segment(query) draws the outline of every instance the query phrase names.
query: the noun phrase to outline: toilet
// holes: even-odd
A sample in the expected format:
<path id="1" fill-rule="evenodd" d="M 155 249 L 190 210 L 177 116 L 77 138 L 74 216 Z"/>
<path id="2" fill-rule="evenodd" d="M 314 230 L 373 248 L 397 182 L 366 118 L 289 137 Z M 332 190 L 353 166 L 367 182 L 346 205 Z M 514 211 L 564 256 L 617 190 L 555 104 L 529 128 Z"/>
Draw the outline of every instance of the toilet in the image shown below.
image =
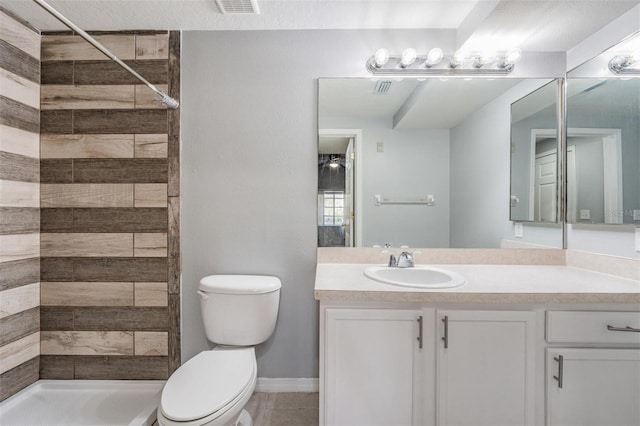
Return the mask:
<path id="1" fill-rule="evenodd" d="M 281 283 L 277 277 L 252 275 L 209 275 L 200 281 L 197 293 L 201 297 L 200 306 L 207 339 L 217 345 L 213 349 L 201 352 L 186 362 L 174 372 L 165 384 L 157 412 L 158 424 L 166 426 L 184 426 L 221 425 L 252 426 L 252 418 L 244 408 L 255 388 L 257 377 L 257 367 L 254 346 L 267 340 L 274 331 L 278 312 Z"/>

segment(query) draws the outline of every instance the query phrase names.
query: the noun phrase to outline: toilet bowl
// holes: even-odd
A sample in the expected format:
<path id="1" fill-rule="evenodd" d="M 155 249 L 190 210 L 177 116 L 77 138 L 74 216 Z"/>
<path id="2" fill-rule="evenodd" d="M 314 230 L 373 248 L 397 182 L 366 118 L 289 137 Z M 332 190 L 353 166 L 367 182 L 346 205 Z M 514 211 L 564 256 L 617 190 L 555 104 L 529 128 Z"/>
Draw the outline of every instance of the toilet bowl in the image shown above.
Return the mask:
<path id="1" fill-rule="evenodd" d="M 280 281 L 277 277 L 230 275 L 215 275 L 202 278 L 197 292 L 201 297 L 201 310 L 207 338 L 218 345 L 214 349 L 201 352 L 177 369 L 166 382 L 157 412 L 158 424 L 166 426 L 192 426 L 217 425 L 252 426 L 251 416 L 243 408 L 253 393 L 257 379 L 257 366 L 254 346 L 267 340 L 275 328 L 279 303 Z"/>

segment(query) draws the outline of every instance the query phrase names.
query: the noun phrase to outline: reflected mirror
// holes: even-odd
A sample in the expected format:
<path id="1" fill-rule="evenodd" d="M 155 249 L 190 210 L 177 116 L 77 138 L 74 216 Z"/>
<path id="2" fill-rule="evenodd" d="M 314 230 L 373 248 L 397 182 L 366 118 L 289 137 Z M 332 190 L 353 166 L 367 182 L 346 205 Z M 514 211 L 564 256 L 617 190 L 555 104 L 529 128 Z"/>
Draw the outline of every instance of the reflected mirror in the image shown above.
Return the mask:
<path id="1" fill-rule="evenodd" d="M 640 225 L 640 69 L 631 69 L 621 76 L 617 76 L 607 69 L 607 63 L 616 56 L 629 50 L 633 39 L 613 48 L 568 74 L 567 85 L 567 222 L 579 224 L 619 224 Z M 640 50 L 640 41 L 636 39 L 632 53 Z"/>
<path id="2" fill-rule="evenodd" d="M 318 129 L 319 143 L 318 166 L 318 203 L 317 218 L 319 246 L 372 247 L 376 246 L 442 248 L 562 247 L 562 230 L 560 225 L 551 223 L 526 227 L 518 236 L 510 217 L 510 188 L 511 104 L 551 83 L 550 79 L 415 79 L 323 78 L 319 80 Z M 537 111 L 521 111 L 523 119 L 552 107 L 553 99 L 546 105 L 540 104 Z M 557 132 L 552 123 L 535 127 Z M 552 137 L 541 132 L 539 138 Z"/>
<path id="3" fill-rule="evenodd" d="M 512 221 L 545 222 L 558 222 L 559 189 L 558 180 L 558 116 L 559 82 L 553 81 L 513 103 L 511 107 L 511 176 L 510 217 Z"/>

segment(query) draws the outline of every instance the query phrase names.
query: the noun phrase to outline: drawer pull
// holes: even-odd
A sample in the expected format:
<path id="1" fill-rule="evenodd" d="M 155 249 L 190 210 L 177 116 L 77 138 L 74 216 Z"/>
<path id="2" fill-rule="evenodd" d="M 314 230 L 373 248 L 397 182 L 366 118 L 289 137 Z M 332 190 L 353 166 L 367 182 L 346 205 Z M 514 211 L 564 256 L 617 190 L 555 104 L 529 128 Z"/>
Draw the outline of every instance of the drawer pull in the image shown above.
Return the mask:
<path id="1" fill-rule="evenodd" d="M 629 326 L 623 327 L 616 327 L 609 325 L 607 325 L 607 329 L 611 331 L 630 332 L 640 332 L 640 328 L 634 328 Z"/>
<path id="2" fill-rule="evenodd" d="M 558 362 L 558 375 L 553 377 L 558 383 L 558 388 L 563 388 L 563 355 L 559 355 L 558 357 L 554 357 L 553 359 Z"/>

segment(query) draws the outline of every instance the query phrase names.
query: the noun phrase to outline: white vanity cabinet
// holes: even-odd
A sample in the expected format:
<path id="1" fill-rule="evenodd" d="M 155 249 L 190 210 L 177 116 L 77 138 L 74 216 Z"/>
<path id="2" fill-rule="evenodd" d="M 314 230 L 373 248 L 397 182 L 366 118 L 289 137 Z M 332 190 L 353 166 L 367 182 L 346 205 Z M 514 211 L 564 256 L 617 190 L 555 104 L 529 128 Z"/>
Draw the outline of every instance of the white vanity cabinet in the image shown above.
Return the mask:
<path id="1" fill-rule="evenodd" d="M 321 424 L 332 425 L 376 426 L 399 425 L 421 425 L 424 348 L 419 339 L 420 331 L 424 331 L 426 318 L 423 311 L 408 309 L 341 309 L 327 309 L 324 313 L 324 358 L 323 369 L 324 391 L 321 398 L 324 409 L 320 416 Z"/>
<path id="2" fill-rule="evenodd" d="M 547 316 L 547 340 L 548 344 L 546 359 L 547 424 L 551 426 L 592 425 L 640 425 L 640 331 L 640 312 L 586 312 L 548 311 Z"/>
<path id="3" fill-rule="evenodd" d="M 534 396 L 535 336 L 536 313 L 528 311 L 493 311 L 439 310 L 437 314 L 439 326 L 439 338 L 437 353 L 437 425 L 534 425 L 535 400 Z"/>
<path id="4" fill-rule="evenodd" d="M 535 398 L 533 385 L 536 312 L 416 309 L 377 309 L 344 307 L 323 309 L 321 333 L 321 425 L 463 425 L 533 425 Z"/>

